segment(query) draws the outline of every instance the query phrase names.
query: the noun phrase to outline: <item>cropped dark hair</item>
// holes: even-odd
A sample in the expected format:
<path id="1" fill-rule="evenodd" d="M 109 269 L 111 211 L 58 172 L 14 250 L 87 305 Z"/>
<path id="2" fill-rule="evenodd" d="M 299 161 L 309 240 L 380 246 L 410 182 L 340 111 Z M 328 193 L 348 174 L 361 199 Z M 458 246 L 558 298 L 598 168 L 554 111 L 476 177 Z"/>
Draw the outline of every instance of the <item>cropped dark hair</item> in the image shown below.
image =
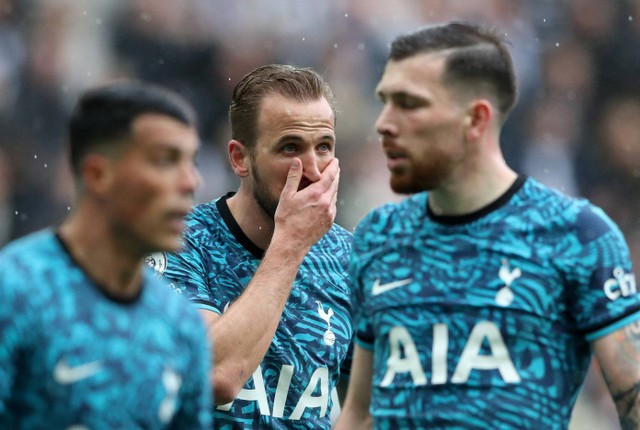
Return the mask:
<path id="1" fill-rule="evenodd" d="M 90 89 L 82 94 L 71 115 L 69 122 L 69 154 L 71 167 L 75 175 L 79 175 L 82 159 L 98 147 L 107 144 L 119 145 L 130 135 L 132 123 L 141 115 L 151 113 L 165 115 L 175 119 L 183 124 L 195 127 L 197 120 L 195 112 L 189 103 L 176 93 L 161 87 L 138 81 L 119 81 Z"/>
<path id="2" fill-rule="evenodd" d="M 511 56 L 506 46 L 506 41 L 492 29 L 471 23 L 461 22 L 452 22 L 447 24 L 423 28 L 411 33 L 399 36 L 392 43 L 388 60 L 398 61 L 422 53 L 446 51 L 445 69 L 443 79 L 445 85 L 473 88 L 490 88 L 497 100 L 498 108 L 504 121 L 515 104 L 517 97 L 517 84 Z"/>
<path id="3" fill-rule="evenodd" d="M 335 114 L 334 96 L 330 87 L 318 73 L 310 68 L 306 68 L 279 64 L 269 64 L 257 68 L 244 76 L 234 89 L 229 110 L 229 116 L 232 138 L 239 141 L 252 150 L 257 139 L 257 124 L 261 103 L 268 95 L 277 94 L 298 101 L 314 101 L 325 97 Z"/>

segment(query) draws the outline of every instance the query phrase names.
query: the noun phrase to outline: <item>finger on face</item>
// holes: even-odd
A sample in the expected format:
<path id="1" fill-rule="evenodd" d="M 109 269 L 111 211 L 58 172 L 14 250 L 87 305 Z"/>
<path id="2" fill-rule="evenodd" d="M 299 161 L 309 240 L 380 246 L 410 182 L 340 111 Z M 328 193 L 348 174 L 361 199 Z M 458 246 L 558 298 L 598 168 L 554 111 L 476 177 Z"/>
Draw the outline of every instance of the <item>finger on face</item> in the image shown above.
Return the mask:
<path id="1" fill-rule="evenodd" d="M 326 191 L 331 188 L 337 188 L 339 180 L 340 173 L 339 162 L 337 158 L 333 158 L 329 163 L 322 173 L 322 177 L 320 181 L 319 181 Z"/>
<path id="2" fill-rule="evenodd" d="M 286 182 L 282 191 L 283 194 L 294 194 L 298 189 L 300 182 L 302 178 L 302 164 L 301 160 L 297 158 L 293 158 L 290 165 L 288 173 Z"/>

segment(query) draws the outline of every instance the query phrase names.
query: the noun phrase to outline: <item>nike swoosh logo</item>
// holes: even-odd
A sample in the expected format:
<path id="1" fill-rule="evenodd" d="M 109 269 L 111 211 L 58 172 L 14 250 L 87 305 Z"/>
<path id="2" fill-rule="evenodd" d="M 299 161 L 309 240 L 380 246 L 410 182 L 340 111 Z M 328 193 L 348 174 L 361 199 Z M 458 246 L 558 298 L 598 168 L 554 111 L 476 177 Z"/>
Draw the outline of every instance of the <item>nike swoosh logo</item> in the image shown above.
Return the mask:
<path id="1" fill-rule="evenodd" d="M 408 285 L 414 280 L 411 278 L 390 282 L 391 283 L 380 284 L 380 280 L 381 279 L 377 278 L 374 283 L 371 290 L 372 295 L 375 296 L 396 288 L 402 287 Z"/>
<path id="2" fill-rule="evenodd" d="M 74 383 L 86 379 L 103 370 L 102 363 L 101 361 L 95 361 L 72 367 L 68 365 L 64 359 L 59 361 L 54 369 L 54 379 L 57 383 L 65 385 Z"/>

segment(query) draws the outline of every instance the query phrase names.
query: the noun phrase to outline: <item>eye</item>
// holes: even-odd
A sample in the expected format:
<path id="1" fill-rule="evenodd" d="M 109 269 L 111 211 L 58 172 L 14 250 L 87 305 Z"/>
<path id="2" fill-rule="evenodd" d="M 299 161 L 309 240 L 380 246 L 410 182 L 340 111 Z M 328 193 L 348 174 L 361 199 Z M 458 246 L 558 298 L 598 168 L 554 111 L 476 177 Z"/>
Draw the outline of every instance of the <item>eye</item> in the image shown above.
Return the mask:
<path id="1" fill-rule="evenodd" d="M 297 147 L 296 145 L 292 143 L 287 143 L 289 144 L 284 144 L 282 147 L 282 152 L 287 153 L 287 154 L 294 153 L 297 151 Z"/>
<path id="2" fill-rule="evenodd" d="M 400 109 L 406 110 L 410 110 L 417 109 L 423 107 L 427 105 L 427 100 L 421 97 L 416 97 L 406 93 L 400 93 L 393 96 L 389 101 L 396 107 Z"/>
<path id="3" fill-rule="evenodd" d="M 415 109 L 421 106 L 421 103 L 418 102 L 418 100 L 410 98 L 401 98 L 397 100 L 396 99 L 396 104 L 399 108 L 404 109 Z"/>
<path id="4" fill-rule="evenodd" d="M 322 143 L 317 146 L 317 150 L 324 153 L 333 151 L 332 150 L 332 145 L 329 143 Z"/>
<path id="5" fill-rule="evenodd" d="M 163 167 L 169 166 L 173 164 L 174 160 L 174 158 L 170 156 L 161 156 L 156 158 L 156 165 Z"/>
<path id="6" fill-rule="evenodd" d="M 160 151 L 155 153 L 151 155 L 151 160 L 153 164 L 159 167 L 169 167 L 177 163 L 179 158 L 179 154 L 175 151 Z"/>

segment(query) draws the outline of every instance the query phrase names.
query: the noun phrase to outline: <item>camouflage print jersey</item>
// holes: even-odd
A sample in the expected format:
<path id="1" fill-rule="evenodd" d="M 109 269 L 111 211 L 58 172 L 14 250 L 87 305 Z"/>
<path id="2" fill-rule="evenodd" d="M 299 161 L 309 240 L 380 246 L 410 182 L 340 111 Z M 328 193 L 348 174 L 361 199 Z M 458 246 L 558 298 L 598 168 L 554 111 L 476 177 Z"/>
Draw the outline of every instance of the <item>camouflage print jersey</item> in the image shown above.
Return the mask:
<path id="1" fill-rule="evenodd" d="M 159 281 L 151 269 L 146 267 L 141 294 L 131 301 L 119 301 L 106 295 L 73 259 L 55 233 L 45 230 L 15 241 L 0 252 L 0 429 L 203 429 L 211 427 L 210 407 L 211 393 L 208 376 L 210 360 L 201 319 L 194 307 Z"/>
<path id="2" fill-rule="evenodd" d="M 217 406 L 213 411 L 217 428 L 263 429 L 268 428 L 330 428 L 330 414 L 335 398 L 332 394 L 339 378 L 348 376 L 350 365 L 350 348 L 353 331 L 348 270 L 351 234 L 335 224 L 310 250 L 299 270 L 273 340 L 261 364 L 232 403 Z M 226 201 L 231 193 L 213 202 L 199 205 L 188 217 L 184 249 L 181 253 L 154 260 L 157 267 L 173 285 L 176 290 L 184 293 L 201 308 L 220 314 L 237 299 L 253 276 L 260 262 L 263 252 L 246 237 L 230 213 Z"/>
<path id="3" fill-rule="evenodd" d="M 427 193 L 417 194 L 399 203 L 383 206 L 370 214 L 359 224 L 354 235 L 352 266 L 357 342 L 374 353 L 374 367 L 371 409 L 376 429 L 566 429 L 576 397 L 590 362 L 590 342 L 640 318 L 640 303 L 628 249 L 618 228 L 602 211 L 583 200 L 563 196 L 530 178 L 520 177 L 501 198 L 475 213 L 463 216 L 436 216 L 427 209 Z"/>

